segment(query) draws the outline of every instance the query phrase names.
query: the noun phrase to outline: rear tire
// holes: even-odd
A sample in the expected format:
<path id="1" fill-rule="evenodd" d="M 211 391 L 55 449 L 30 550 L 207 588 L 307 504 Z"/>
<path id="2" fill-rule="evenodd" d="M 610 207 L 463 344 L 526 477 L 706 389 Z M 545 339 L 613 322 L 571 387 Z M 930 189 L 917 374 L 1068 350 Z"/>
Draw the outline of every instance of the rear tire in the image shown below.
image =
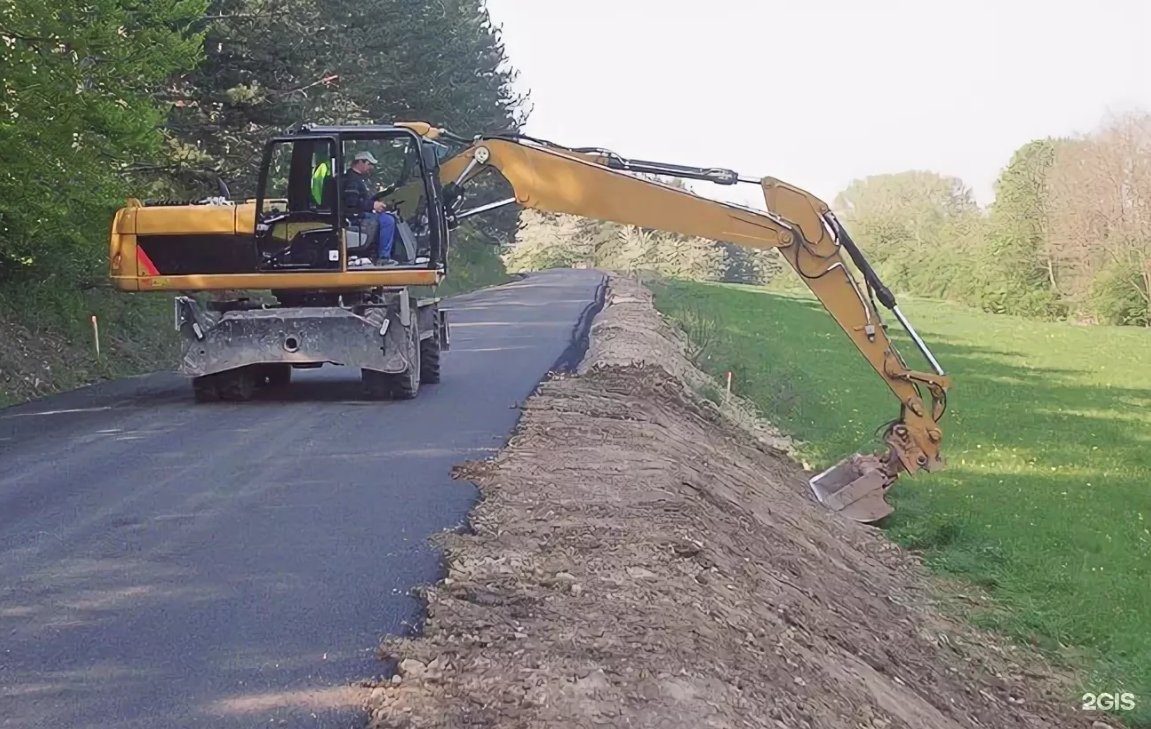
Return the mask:
<path id="1" fill-rule="evenodd" d="M 441 378 L 440 369 L 440 359 L 441 349 L 439 336 L 437 331 L 433 336 L 420 342 L 420 383 L 425 384 L 432 384 L 439 383 Z"/>
<path id="2" fill-rule="evenodd" d="M 218 388 L 221 399 L 226 401 L 237 402 L 250 400 L 254 394 L 257 377 L 253 368 L 243 367 L 218 374 L 219 380 Z"/>
<path id="3" fill-rule="evenodd" d="M 219 402 L 220 396 L 217 378 L 212 375 L 195 377 L 192 380 L 192 385 L 194 398 L 196 402 L 204 403 L 211 402 Z"/>
<path id="4" fill-rule="evenodd" d="M 421 357 L 420 342 L 418 338 L 418 328 L 415 317 L 413 315 L 411 331 L 412 336 L 409 342 L 408 358 L 411 364 L 405 372 L 388 375 L 390 381 L 392 398 L 399 400 L 408 400 L 416 398 L 421 382 Z"/>
<path id="5" fill-rule="evenodd" d="M 391 399 L 392 387 L 391 374 L 367 369 L 361 369 L 362 384 L 365 394 L 369 399 L 376 400 L 382 400 Z"/>
<path id="6" fill-rule="evenodd" d="M 387 399 L 408 400 L 416 397 L 421 383 L 422 350 L 419 338 L 418 320 L 413 315 L 409 339 L 407 357 L 410 363 L 408 369 L 399 373 L 388 373 L 365 369 L 361 369 L 363 386 L 370 399 Z"/>
<path id="7" fill-rule="evenodd" d="M 258 384 L 273 388 L 284 387 L 291 383 L 292 372 L 292 368 L 291 364 L 281 363 L 283 364 L 269 364 L 261 365 L 259 371 Z"/>
<path id="8" fill-rule="evenodd" d="M 419 376 L 419 359 L 415 358 L 416 366 L 402 373 L 388 373 L 365 369 L 361 370 L 363 387 L 366 394 L 371 400 L 384 400 L 388 399 L 403 400 L 413 399 L 417 396 L 420 383 Z"/>

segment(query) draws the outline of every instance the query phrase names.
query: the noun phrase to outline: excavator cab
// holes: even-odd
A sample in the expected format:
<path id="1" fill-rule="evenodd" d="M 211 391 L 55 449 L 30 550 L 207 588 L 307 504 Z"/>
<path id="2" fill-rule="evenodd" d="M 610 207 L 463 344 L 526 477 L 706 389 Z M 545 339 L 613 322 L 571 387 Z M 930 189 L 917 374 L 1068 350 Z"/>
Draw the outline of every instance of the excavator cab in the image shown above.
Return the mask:
<path id="1" fill-rule="evenodd" d="M 394 126 L 342 127 L 304 126 L 292 133 L 270 139 L 264 150 L 256 201 L 255 244 L 261 272 L 430 269 L 443 268 L 448 230 L 440 204 L 439 164 L 442 153 L 438 145 L 407 128 Z M 373 211 L 373 202 L 384 202 L 384 212 Z"/>

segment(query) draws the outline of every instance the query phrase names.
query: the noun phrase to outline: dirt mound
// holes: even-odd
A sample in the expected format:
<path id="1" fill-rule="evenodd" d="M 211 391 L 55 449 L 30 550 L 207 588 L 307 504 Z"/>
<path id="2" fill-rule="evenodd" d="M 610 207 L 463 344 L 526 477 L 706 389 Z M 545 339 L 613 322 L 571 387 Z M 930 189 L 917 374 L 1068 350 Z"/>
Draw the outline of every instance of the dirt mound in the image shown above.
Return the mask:
<path id="1" fill-rule="evenodd" d="M 1035 665 L 1017 666 L 1017 656 L 931 613 L 917 564 L 875 531 L 822 512 L 807 496 L 804 472 L 785 454 L 786 444 L 766 426 L 753 433 L 741 425 L 747 413 L 725 414 L 684 385 L 701 377 L 683 357 L 682 343 L 665 328 L 646 291 L 628 280 L 613 279 L 607 304 L 593 327 L 590 351 L 577 375 L 550 380 L 527 402 L 517 433 L 506 449 L 490 461 L 464 464 L 457 475 L 477 482 L 484 496 L 473 515 L 474 534 L 445 536 L 448 579 L 426 591 L 429 614 L 423 637 L 386 642 L 382 652 L 400 665 L 396 677 L 371 691 L 373 727 L 580 727 L 589 726 L 915 729 L 1092 727 L 1066 697 L 1049 698 L 1038 687 L 1053 683 Z"/>

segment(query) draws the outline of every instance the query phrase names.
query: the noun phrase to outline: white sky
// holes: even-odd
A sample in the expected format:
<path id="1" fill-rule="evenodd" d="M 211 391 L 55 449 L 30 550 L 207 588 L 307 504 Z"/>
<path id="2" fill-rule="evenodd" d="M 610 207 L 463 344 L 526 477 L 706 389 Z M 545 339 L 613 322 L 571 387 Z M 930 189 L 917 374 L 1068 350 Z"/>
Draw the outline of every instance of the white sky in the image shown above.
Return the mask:
<path id="1" fill-rule="evenodd" d="M 983 204 L 992 198 L 992 183 L 1015 149 L 1033 138 L 1092 130 L 1108 112 L 1151 106 L 1151 0 L 974 0 L 954 1 L 871 0 L 488 0 L 489 10 L 534 107 L 524 131 L 564 145 L 605 147 L 627 157 L 702 166 L 724 166 L 752 176 L 772 175 L 808 189 L 828 202 L 855 177 L 920 167 L 963 178 Z M 743 192 L 702 182 L 695 187 L 701 194 L 763 207 L 757 188 L 742 184 Z"/>

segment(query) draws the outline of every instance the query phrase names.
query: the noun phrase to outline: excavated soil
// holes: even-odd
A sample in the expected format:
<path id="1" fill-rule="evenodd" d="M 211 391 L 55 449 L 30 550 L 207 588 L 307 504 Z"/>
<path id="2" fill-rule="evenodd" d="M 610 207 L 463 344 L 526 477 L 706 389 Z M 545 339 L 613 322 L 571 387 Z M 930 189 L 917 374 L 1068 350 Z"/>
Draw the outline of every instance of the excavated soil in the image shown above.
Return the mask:
<path id="1" fill-rule="evenodd" d="M 606 306 L 593 325 L 589 352 L 576 374 L 548 380 L 525 405 L 522 420 L 508 447 L 490 461 L 463 463 L 456 476 L 475 481 L 483 496 L 473 515 L 474 534 L 444 536 L 447 578 L 425 591 L 429 617 L 422 636 L 386 642 L 381 655 L 399 668 L 389 681 L 370 689 L 372 727 L 770 727 L 774 729 L 1098 728 L 1100 717 L 1081 714 L 1055 674 L 1034 659 L 946 619 L 931 608 L 926 578 L 916 561 L 871 529 L 824 513 L 807 495 L 804 470 L 789 456 L 786 442 L 765 425 L 750 429 L 748 412 L 718 407 L 695 395 L 691 386 L 704 378 L 686 359 L 683 346 L 652 307 L 648 291 L 633 281 L 612 278 Z"/>

